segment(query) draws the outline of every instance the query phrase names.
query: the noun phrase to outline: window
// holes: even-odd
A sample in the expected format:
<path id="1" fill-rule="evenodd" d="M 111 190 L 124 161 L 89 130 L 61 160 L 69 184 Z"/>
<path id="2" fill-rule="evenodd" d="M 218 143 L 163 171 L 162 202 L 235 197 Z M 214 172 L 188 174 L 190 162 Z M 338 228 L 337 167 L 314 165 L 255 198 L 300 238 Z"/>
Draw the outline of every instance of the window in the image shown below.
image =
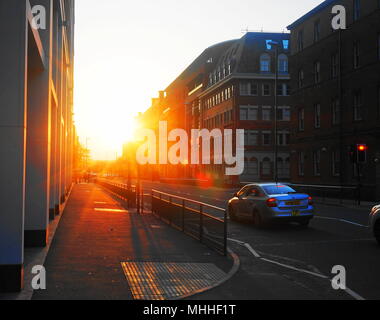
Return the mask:
<path id="1" fill-rule="evenodd" d="M 251 158 L 249 162 L 248 163 L 248 174 L 258 176 L 259 174 L 259 167 L 258 160 L 255 158 Z"/>
<path id="2" fill-rule="evenodd" d="M 332 124 L 335 125 L 340 124 L 340 103 L 339 99 L 333 99 L 332 102 Z"/>
<path id="3" fill-rule="evenodd" d="M 353 49 L 353 55 L 354 57 L 353 62 L 353 66 L 355 69 L 359 68 L 360 64 L 360 49 L 359 44 L 358 42 L 354 42 Z"/>
<path id="4" fill-rule="evenodd" d="M 289 48 L 289 40 L 284 40 L 282 41 L 283 45 L 283 49 L 285 50 L 288 50 Z"/>
<path id="5" fill-rule="evenodd" d="M 260 58 L 260 71 L 263 72 L 270 72 L 270 60 L 271 60 L 269 55 L 267 54 L 262 54 Z"/>
<path id="6" fill-rule="evenodd" d="M 316 104 L 314 107 L 315 110 L 314 115 L 315 115 L 314 117 L 315 121 L 314 119 L 314 124 L 315 128 L 320 128 L 321 126 L 321 106 L 320 104 Z"/>
<path id="7" fill-rule="evenodd" d="M 363 120 L 363 115 L 362 100 L 362 96 L 361 92 L 357 92 L 355 93 L 354 94 L 354 121 L 359 121 Z"/>
<path id="8" fill-rule="evenodd" d="M 263 131 L 262 136 L 262 144 L 265 146 L 267 146 L 271 144 L 271 132 L 269 131 Z"/>
<path id="9" fill-rule="evenodd" d="M 303 121 L 305 121 L 304 116 L 305 116 L 305 112 L 304 108 L 303 108 L 299 110 L 298 115 L 298 121 L 299 131 L 304 131 L 305 125 L 304 127 L 305 122 Z"/>
<path id="10" fill-rule="evenodd" d="M 258 94 L 258 84 L 256 83 L 251 83 L 250 86 L 250 94 L 254 96 L 257 96 Z"/>
<path id="11" fill-rule="evenodd" d="M 320 39 L 320 22 L 319 20 L 314 23 L 314 42 L 318 42 Z"/>
<path id="12" fill-rule="evenodd" d="M 282 84 L 278 84 L 277 87 L 277 95 L 280 96 L 289 96 L 290 94 L 290 86 L 288 84 L 284 84 L 284 83 Z"/>
<path id="13" fill-rule="evenodd" d="M 354 21 L 358 20 L 360 18 L 361 14 L 361 1 L 359 0 L 353 0 L 354 2 L 354 13 L 353 17 Z"/>
<path id="14" fill-rule="evenodd" d="M 302 51 L 304 47 L 303 38 L 303 30 L 300 30 L 298 33 L 298 42 L 297 40 L 298 47 L 298 51 Z"/>
<path id="15" fill-rule="evenodd" d="M 262 120 L 265 121 L 271 121 L 271 108 L 273 107 L 268 106 L 264 106 L 262 109 Z"/>
<path id="16" fill-rule="evenodd" d="M 333 176 L 340 176 L 340 154 L 339 150 L 336 150 L 332 152 L 332 172 Z"/>
<path id="17" fill-rule="evenodd" d="M 262 174 L 266 176 L 272 175 L 271 174 L 271 160 L 268 158 L 264 158 L 262 162 Z"/>
<path id="18" fill-rule="evenodd" d="M 314 175 L 316 176 L 320 176 L 321 174 L 320 168 L 321 156 L 321 151 L 319 150 L 314 152 L 313 153 L 313 161 Z"/>
<path id="19" fill-rule="evenodd" d="M 245 96 L 245 95 L 249 95 L 249 83 L 247 82 L 244 82 L 240 83 L 240 95 Z"/>
<path id="20" fill-rule="evenodd" d="M 304 164 L 305 156 L 304 152 L 300 152 L 298 158 L 298 172 L 299 176 L 304 176 Z"/>
<path id="21" fill-rule="evenodd" d="M 298 75 L 298 86 L 299 88 L 303 88 L 304 84 L 304 73 L 303 69 L 300 69 Z"/>
<path id="22" fill-rule="evenodd" d="M 290 142 L 290 135 L 289 131 L 285 130 L 283 131 L 279 131 L 277 134 L 277 144 L 280 146 L 288 146 Z"/>
<path id="23" fill-rule="evenodd" d="M 320 75 L 321 65 L 319 61 L 318 61 L 314 63 L 314 80 L 316 84 L 320 83 L 321 79 L 321 73 Z"/>
<path id="24" fill-rule="evenodd" d="M 258 144 L 258 131 L 248 130 L 246 130 L 245 133 L 245 144 L 248 146 L 257 146 Z"/>
<path id="25" fill-rule="evenodd" d="M 336 78 L 338 75 L 338 55 L 339 54 L 335 53 L 331 56 L 331 76 L 332 78 Z"/>
<path id="26" fill-rule="evenodd" d="M 258 120 L 258 107 L 256 106 L 240 106 L 240 120 L 244 121 L 249 120 Z"/>
<path id="27" fill-rule="evenodd" d="M 279 73 L 288 73 L 288 57 L 284 54 L 280 54 L 278 58 L 278 67 Z"/>
<path id="28" fill-rule="evenodd" d="M 290 121 L 291 116 L 290 107 L 284 106 L 277 108 L 277 120 L 280 121 Z"/>
<path id="29" fill-rule="evenodd" d="M 270 91 L 270 85 L 268 84 L 263 84 L 262 89 L 262 95 L 265 96 L 270 96 L 271 92 Z"/>

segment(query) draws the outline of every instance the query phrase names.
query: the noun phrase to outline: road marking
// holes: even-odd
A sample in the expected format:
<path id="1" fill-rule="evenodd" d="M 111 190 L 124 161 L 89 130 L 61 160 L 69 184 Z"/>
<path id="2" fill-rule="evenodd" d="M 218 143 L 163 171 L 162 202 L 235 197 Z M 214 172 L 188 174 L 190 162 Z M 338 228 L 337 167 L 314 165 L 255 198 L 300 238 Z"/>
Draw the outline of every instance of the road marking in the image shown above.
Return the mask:
<path id="1" fill-rule="evenodd" d="M 96 201 L 93 203 L 98 204 L 107 204 L 107 202 L 100 202 Z"/>
<path id="2" fill-rule="evenodd" d="M 316 220 L 317 219 L 329 220 L 342 222 L 353 225 L 360 227 L 367 228 L 369 227 L 358 223 L 357 223 L 347 220 L 343 219 L 335 218 L 320 216 L 315 216 Z"/>
<path id="3" fill-rule="evenodd" d="M 119 213 L 128 213 L 128 211 L 127 210 L 115 209 L 99 208 L 98 208 L 93 209 L 97 212 L 104 212 Z"/>
<path id="4" fill-rule="evenodd" d="M 242 241 L 234 239 L 228 238 L 228 240 L 239 244 L 243 246 L 249 250 L 252 255 L 256 258 L 269 263 L 289 269 L 295 271 L 303 273 L 323 279 L 330 280 L 331 283 L 332 281 L 328 277 L 322 274 L 295 267 L 268 259 L 262 257 L 253 249 L 251 245 Z M 346 287 L 345 292 L 349 295 L 356 300 L 363 301 L 366 299 L 364 298 L 357 293 L 350 289 L 351 288 Z"/>
<path id="5" fill-rule="evenodd" d="M 328 277 L 321 274 L 316 273 L 303 269 L 298 268 L 284 264 L 271 260 L 265 258 L 261 258 L 261 260 L 284 267 L 285 268 L 300 272 L 308 274 L 324 279 L 328 279 Z"/>

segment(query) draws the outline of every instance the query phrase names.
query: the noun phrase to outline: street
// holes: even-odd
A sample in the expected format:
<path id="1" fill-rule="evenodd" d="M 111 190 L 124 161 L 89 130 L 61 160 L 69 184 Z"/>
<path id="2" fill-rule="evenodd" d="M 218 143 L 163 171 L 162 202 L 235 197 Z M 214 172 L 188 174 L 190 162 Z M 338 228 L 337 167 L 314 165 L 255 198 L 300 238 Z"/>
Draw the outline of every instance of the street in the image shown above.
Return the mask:
<path id="1" fill-rule="evenodd" d="M 347 207 L 316 203 L 316 215 L 307 229 L 302 228 L 297 225 L 277 225 L 257 230 L 250 221 L 230 222 L 229 227 L 230 248 L 240 257 L 241 263 L 240 270 L 233 280 L 212 292 L 204 294 L 199 299 L 215 298 L 222 299 L 357 299 L 380 299 L 380 249 L 367 226 L 369 212 L 367 207 Z M 224 208 L 228 200 L 236 190 L 226 190 L 213 188 L 203 189 L 195 186 L 173 185 L 143 181 L 143 188 L 146 195 L 148 190 L 155 189 L 175 195 L 203 202 Z M 335 275 L 332 271 L 333 267 L 338 265 L 345 267 L 347 274 L 347 289 L 343 292 L 332 289 L 331 280 Z M 236 286 L 240 286 L 240 290 L 236 290 Z M 259 282 L 261 287 L 256 288 Z M 253 287 L 248 286 L 251 282 Z"/>

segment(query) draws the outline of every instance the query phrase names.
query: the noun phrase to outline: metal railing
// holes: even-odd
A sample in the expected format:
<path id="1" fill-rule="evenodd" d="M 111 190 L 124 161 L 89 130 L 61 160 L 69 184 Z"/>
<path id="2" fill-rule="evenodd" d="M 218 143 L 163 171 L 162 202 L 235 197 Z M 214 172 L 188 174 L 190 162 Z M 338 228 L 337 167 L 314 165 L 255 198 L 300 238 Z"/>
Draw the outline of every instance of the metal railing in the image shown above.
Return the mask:
<path id="1" fill-rule="evenodd" d="M 151 209 L 152 213 L 158 216 L 162 220 L 173 227 L 198 240 L 209 247 L 224 255 L 227 255 L 227 241 L 228 225 L 227 213 L 225 209 L 220 208 L 201 202 L 173 195 L 152 189 L 151 194 Z"/>
<path id="2" fill-rule="evenodd" d="M 131 186 L 130 188 L 125 184 L 118 183 L 103 179 L 97 179 L 96 178 L 95 183 L 105 188 L 119 197 L 123 200 L 127 202 L 128 209 L 129 208 L 134 208 L 136 207 L 136 203 L 137 195 L 136 188 L 135 186 Z"/>

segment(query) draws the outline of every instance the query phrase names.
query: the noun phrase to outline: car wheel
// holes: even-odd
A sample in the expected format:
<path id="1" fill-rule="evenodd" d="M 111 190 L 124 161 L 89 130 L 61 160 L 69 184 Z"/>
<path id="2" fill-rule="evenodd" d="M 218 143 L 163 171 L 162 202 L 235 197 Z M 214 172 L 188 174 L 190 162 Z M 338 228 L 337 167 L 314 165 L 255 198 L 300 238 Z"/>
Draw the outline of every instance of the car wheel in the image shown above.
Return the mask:
<path id="1" fill-rule="evenodd" d="M 262 227 L 264 225 L 262 217 L 259 212 L 255 210 L 252 215 L 253 220 L 253 224 L 257 227 Z"/>
<path id="2" fill-rule="evenodd" d="M 379 244 L 380 246 L 380 221 L 379 221 L 375 224 L 374 231 L 375 237 Z"/>
<path id="3" fill-rule="evenodd" d="M 299 220 L 299 224 L 303 227 L 305 227 L 305 228 L 309 226 L 310 222 L 310 219 L 305 219 L 300 221 Z"/>
<path id="4" fill-rule="evenodd" d="M 229 212 L 229 216 L 231 221 L 238 221 L 238 219 L 236 215 L 235 209 L 231 206 L 230 205 L 228 212 Z"/>

